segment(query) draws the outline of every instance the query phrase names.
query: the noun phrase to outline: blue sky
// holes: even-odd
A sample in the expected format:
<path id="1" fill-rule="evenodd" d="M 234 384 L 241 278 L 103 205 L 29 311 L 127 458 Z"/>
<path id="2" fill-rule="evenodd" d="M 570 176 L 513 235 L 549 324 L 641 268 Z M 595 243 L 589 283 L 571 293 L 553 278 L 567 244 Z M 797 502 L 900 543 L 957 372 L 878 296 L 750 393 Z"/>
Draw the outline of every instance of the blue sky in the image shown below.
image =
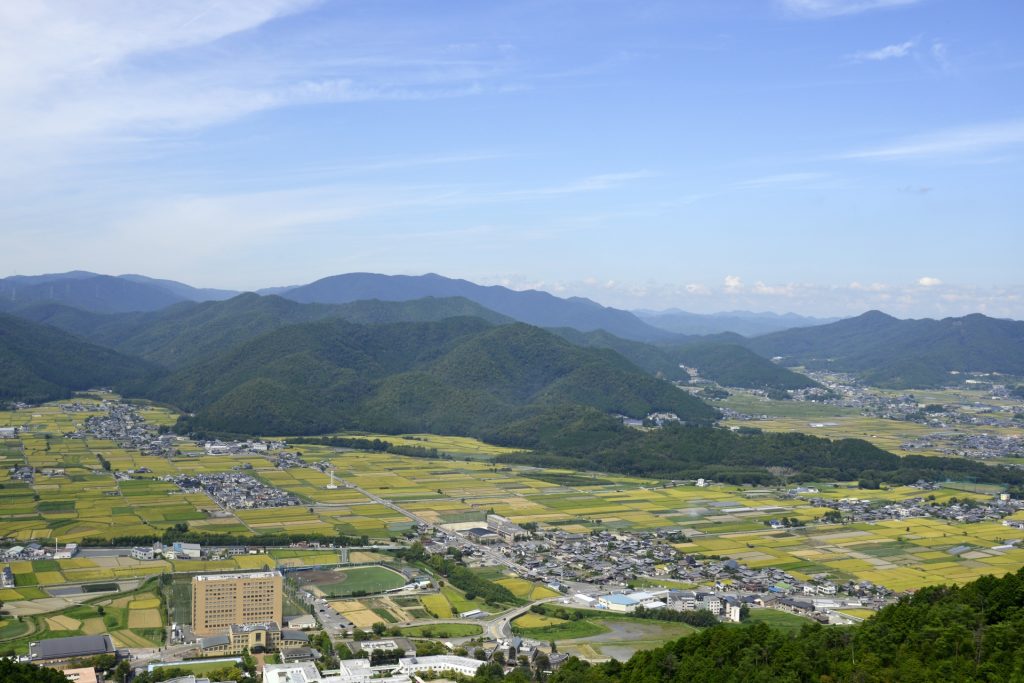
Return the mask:
<path id="1" fill-rule="evenodd" d="M 52 272 L 77 268 L 110 273 L 137 272 L 207 286 L 249 288 L 298 283 L 341 272 L 438 273 L 521 288 L 536 287 L 628 308 L 745 309 L 845 315 L 872 308 L 915 317 L 981 312 L 1024 319 L 1024 173 L 1024 3 L 1012 0 L 804 0 L 442 2 L 261 0 L 221 2 L 5 2 L 0 12 L 0 220 L 4 236 L 1 274 Z"/>

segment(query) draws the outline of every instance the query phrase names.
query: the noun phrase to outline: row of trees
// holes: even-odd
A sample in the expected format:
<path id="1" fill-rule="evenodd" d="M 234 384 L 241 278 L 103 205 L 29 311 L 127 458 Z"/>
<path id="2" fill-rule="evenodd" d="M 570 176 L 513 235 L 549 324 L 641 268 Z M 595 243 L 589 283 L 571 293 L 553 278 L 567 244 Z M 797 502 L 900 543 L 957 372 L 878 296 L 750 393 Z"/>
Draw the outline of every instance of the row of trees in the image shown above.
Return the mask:
<path id="1" fill-rule="evenodd" d="M 202 544 L 212 546 L 263 546 L 280 547 L 302 542 L 317 542 L 323 545 L 348 546 L 364 546 L 369 544 L 369 537 L 365 535 L 357 537 L 344 535 L 330 536 L 302 534 L 262 534 L 254 535 L 198 532 L 189 530 L 187 523 L 180 522 L 158 534 L 120 536 L 111 538 L 97 537 L 88 537 L 81 540 L 80 546 L 135 546 L 150 545 L 158 541 L 168 545 L 176 541 Z"/>
<path id="2" fill-rule="evenodd" d="M 489 605 L 502 604 L 514 604 L 519 601 L 510 590 L 503 586 L 482 577 L 454 559 L 450 559 L 440 555 L 431 555 L 428 564 L 438 573 L 446 577 L 450 583 L 465 592 L 468 600 L 479 596 Z"/>

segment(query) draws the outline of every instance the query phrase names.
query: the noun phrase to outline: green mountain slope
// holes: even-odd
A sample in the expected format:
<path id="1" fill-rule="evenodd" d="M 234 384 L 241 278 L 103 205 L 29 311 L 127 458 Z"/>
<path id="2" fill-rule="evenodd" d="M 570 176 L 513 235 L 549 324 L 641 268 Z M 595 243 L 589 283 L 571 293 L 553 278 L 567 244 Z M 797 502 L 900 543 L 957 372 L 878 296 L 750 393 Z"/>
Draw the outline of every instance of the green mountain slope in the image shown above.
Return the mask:
<path id="1" fill-rule="evenodd" d="M 67 397 L 74 391 L 101 386 L 117 386 L 126 383 L 139 383 L 159 372 L 153 365 L 83 341 L 59 330 L 11 316 L 0 314 L 0 400 L 9 401 L 15 400 L 33 403 Z"/>
<path id="2" fill-rule="evenodd" d="M 877 311 L 871 311 L 857 317 L 822 326 L 784 331 L 749 340 L 743 344 L 762 356 L 781 356 L 787 365 L 803 365 L 812 369 L 831 369 L 859 374 L 865 381 L 880 386 L 899 388 L 942 386 L 953 381 L 950 372 L 997 372 L 1024 376 L 1024 322 L 991 318 L 980 314 L 974 314 L 959 318 L 900 320 Z"/>
<path id="3" fill-rule="evenodd" d="M 721 385 L 757 389 L 798 389 L 819 386 L 818 383 L 803 375 L 776 364 L 744 347 L 734 344 L 715 342 L 697 342 L 667 349 L 672 357 L 687 366 L 696 368 L 701 376 L 714 381 Z"/>
<path id="4" fill-rule="evenodd" d="M 173 368 L 178 368 L 221 353 L 237 344 L 289 325 L 331 318 L 339 318 L 367 324 L 409 321 L 430 321 L 459 316 L 476 316 L 497 324 L 511 322 L 506 318 L 465 299 L 424 299 L 400 302 L 362 301 L 338 305 L 297 303 L 277 296 L 261 296 L 247 292 L 225 301 L 191 302 L 180 303 L 158 311 L 143 313 L 97 314 L 57 304 L 40 304 L 17 311 L 19 316 L 54 326 L 93 342 Z"/>
<path id="5" fill-rule="evenodd" d="M 581 349 L 545 331 L 522 324 L 493 326 L 477 318 L 451 318 L 436 322 L 365 326 L 334 319 L 287 327 L 246 342 L 221 355 L 177 371 L 147 390 L 149 395 L 195 412 L 193 428 L 256 433 L 317 433 L 346 427 L 396 432 L 419 431 L 481 435 L 529 411 L 577 405 L 638 416 L 654 410 L 673 411 L 693 421 L 709 421 L 716 411 L 672 385 L 647 375 L 610 351 Z"/>
<path id="6" fill-rule="evenodd" d="M 981 682 L 1024 680 L 1024 569 L 1000 578 L 985 576 L 962 587 L 935 586 L 922 589 L 852 628 L 810 624 L 792 636 L 761 623 L 741 626 L 719 625 L 652 650 L 639 652 L 624 664 L 616 661 L 591 666 L 572 659 L 549 679 L 551 683 L 724 683 L 897 681 L 929 683 L 942 681 Z"/>
<path id="7" fill-rule="evenodd" d="M 780 366 L 740 345 L 732 342 L 736 335 L 722 335 L 720 339 L 697 338 L 677 343 L 662 343 L 657 346 L 619 338 L 604 331 L 582 332 L 566 328 L 556 328 L 553 332 L 579 346 L 614 350 L 637 366 L 656 376 L 675 381 L 687 381 L 689 376 L 679 365 L 697 368 L 701 376 L 727 386 L 748 388 L 793 389 L 817 386 L 816 382 L 805 376 Z"/>

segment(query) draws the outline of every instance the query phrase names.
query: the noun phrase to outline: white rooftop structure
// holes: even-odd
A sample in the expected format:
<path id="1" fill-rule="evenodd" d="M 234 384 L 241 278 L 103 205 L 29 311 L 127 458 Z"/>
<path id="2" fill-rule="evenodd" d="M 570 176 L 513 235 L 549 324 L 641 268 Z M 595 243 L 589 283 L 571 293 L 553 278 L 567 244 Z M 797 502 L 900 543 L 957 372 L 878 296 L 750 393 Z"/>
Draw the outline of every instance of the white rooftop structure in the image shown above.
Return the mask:
<path id="1" fill-rule="evenodd" d="M 410 677 L 401 673 L 394 675 L 374 678 L 381 673 L 379 669 L 375 670 L 366 658 L 340 660 L 338 669 L 320 673 L 315 665 L 311 662 L 284 664 L 265 664 L 263 670 L 263 683 L 372 683 L 411 683 Z"/>
<path id="2" fill-rule="evenodd" d="M 216 581 L 220 580 L 251 579 L 257 579 L 270 578 L 276 575 L 280 575 L 279 571 L 269 571 L 267 572 L 233 573 L 229 574 L 212 574 L 200 575 L 193 577 L 199 581 Z"/>
<path id="3" fill-rule="evenodd" d="M 409 674 L 413 674 L 427 671 L 436 672 L 452 671 L 465 676 L 473 676 L 484 662 L 473 658 L 454 655 L 432 655 L 428 656 L 400 658 L 398 672 Z"/>

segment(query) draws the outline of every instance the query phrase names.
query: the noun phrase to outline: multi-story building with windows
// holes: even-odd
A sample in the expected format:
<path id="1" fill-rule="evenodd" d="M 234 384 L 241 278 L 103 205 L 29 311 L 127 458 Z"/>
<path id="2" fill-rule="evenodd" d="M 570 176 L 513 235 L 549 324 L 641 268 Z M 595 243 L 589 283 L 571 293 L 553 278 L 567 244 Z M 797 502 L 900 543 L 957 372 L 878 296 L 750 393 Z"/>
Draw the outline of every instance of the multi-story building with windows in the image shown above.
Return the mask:
<path id="1" fill-rule="evenodd" d="M 204 575 L 192 577 L 192 625 L 194 633 L 198 636 L 220 635 L 233 625 L 273 622 L 278 624 L 282 623 L 282 574 L 278 571 Z"/>

